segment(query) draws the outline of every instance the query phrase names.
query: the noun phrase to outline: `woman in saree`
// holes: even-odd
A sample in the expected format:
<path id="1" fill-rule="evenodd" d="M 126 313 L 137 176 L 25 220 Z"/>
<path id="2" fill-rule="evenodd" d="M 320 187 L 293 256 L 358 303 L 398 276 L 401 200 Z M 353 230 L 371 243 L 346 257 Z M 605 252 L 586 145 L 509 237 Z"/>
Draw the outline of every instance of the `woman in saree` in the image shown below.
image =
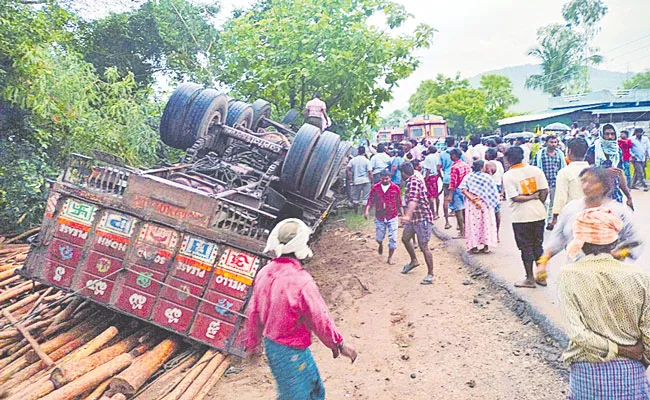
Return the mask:
<path id="1" fill-rule="evenodd" d="M 466 247 L 470 253 L 489 253 L 489 246 L 496 246 L 498 240 L 495 213 L 495 209 L 499 204 L 499 193 L 495 184 L 491 176 L 483 171 L 485 164 L 483 160 L 475 160 L 472 165 L 472 172 L 465 177 L 459 187 L 467 200 L 465 210 L 465 229 Z M 481 250 L 478 246 L 482 246 Z"/>

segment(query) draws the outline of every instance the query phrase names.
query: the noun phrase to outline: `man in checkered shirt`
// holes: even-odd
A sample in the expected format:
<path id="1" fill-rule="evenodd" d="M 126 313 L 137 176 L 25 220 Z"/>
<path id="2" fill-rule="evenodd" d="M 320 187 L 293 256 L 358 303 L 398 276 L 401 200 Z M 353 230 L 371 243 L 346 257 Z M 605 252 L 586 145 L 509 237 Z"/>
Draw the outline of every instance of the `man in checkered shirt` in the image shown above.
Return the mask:
<path id="1" fill-rule="evenodd" d="M 554 203 L 556 184 L 556 179 L 560 169 L 566 167 L 566 162 L 564 153 L 558 148 L 558 139 L 554 136 L 550 135 L 546 141 L 546 147 L 542 148 L 537 154 L 532 164 L 542 169 L 548 182 L 549 188 L 549 193 L 546 204 L 547 213 L 546 224 L 547 222 L 546 229 L 551 231 L 554 228 L 552 211 Z"/>
<path id="2" fill-rule="evenodd" d="M 415 236 L 417 239 L 418 245 L 424 256 L 428 272 L 421 284 L 428 285 L 433 283 L 433 261 L 432 254 L 428 246 L 433 226 L 433 214 L 431 210 L 427 196 L 427 190 L 423 179 L 416 175 L 413 166 L 410 162 L 405 162 L 400 168 L 406 187 L 406 197 L 407 205 L 405 213 L 402 219 L 404 226 L 402 241 L 411 259 L 409 264 L 404 265 L 402 272 L 404 275 L 420 265 L 417 259 L 414 247 L 412 241 Z"/>

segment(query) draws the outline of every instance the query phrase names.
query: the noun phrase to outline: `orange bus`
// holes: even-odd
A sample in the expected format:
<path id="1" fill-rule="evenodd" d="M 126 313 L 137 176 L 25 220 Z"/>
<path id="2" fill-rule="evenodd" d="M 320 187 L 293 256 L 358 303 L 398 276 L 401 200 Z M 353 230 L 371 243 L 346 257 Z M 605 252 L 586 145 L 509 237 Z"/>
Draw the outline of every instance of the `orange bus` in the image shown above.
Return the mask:
<path id="1" fill-rule="evenodd" d="M 377 137 L 377 143 L 398 143 L 405 139 L 405 132 L 404 128 L 384 128 L 378 130 Z"/>
<path id="2" fill-rule="evenodd" d="M 414 139 L 419 142 L 423 139 L 436 139 L 445 138 L 448 134 L 447 124 L 443 117 L 434 115 L 424 115 L 415 117 L 406 121 L 404 130 L 408 139 Z"/>

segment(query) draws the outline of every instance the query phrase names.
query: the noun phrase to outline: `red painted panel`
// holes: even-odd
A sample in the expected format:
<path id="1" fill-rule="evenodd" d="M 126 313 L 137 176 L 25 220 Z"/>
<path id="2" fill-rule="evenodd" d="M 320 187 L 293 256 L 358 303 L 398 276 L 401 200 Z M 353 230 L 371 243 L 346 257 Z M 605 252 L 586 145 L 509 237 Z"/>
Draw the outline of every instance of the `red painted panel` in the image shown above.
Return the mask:
<path id="1" fill-rule="evenodd" d="M 228 323 L 217 319 L 210 316 L 199 313 L 196 318 L 189 333 L 190 336 L 198 340 L 208 343 L 213 346 L 221 349 L 225 349 L 227 340 L 229 339 L 234 329 L 234 325 Z"/>
<path id="2" fill-rule="evenodd" d="M 203 298 L 209 302 L 201 301 L 199 308 L 199 312 L 203 313 L 234 324 L 238 315 L 229 311 L 240 312 L 243 310 L 244 301 L 230 297 L 218 292 L 208 290 L 208 291 Z M 212 304 L 220 306 L 218 307 Z"/>
<path id="3" fill-rule="evenodd" d="M 54 236 L 79 246 L 83 246 L 85 242 L 89 235 L 90 227 L 89 225 L 84 225 L 80 223 L 62 218 L 58 219 L 57 229 Z"/>
<path id="4" fill-rule="evenodd" d="M 154 306 L 155 301 L 155 297 L 147 293 L 125 286 L 118 289 L 120 292 L 114 306 L 120 309 L 141 318 L 148 318 Z"/>
<path id="5" fill-rule="evenodd" d="M 244 329 L 240 328 L 236 333 L 233 341 L 229 349 L 238 350 L 243 353 L 245 352 L 246 348 L 244 341 L 245 339 Z"/>
<path id="6" fill-rule="evenodd" d="M 114 282 L 106 280 L 99 281 L 100 277 L 83 272 L 81 275 L 79 280 L 76 284 L 76 290 L 83 288 L 80 293 L 82 297 L 87 297 L 103 303 L 109 303 L 112 291 L 114 286 Z"/>
<path id="7" fill-rule="evenodd" d="M 60 239 L 53 239 L 48 249 L 49 257 L 50 258 L 66 266 L 74 268 L 77 267 L 79 260 L 82 255 L 82 248 Z"/>
<path id="8" fill-rule="evenodd" d="M 239 299 L 245 299 L 251 287 L 252 279 L 234 274 L 230 272 L 219 269 L 216 268 L 210 279 L 209 289 L 217 291 Z"/>
<path id="9" fill-rule="evenodd" d="M 201 297 L 203 293 L 203 287 L 191 284 L 175 278 L 169 278 L 166 284 L 173 287 L 163 287 L 161 297 L 191 309 L 195 309 L 198 302 L 197 298 L 188 295 L 188 293 L 198 297 Z"/>
<path id="10" fill-rule="evenodd" d="M 192 262 L 194 260 L 178 255 L 172 266 L 171 276 L 178 278 L 190 283 L 201 286 L 204 286 L 209 279 L 211 274 L 210 273 L 209 267 L 197 262 Z"/>
<path id="11" fill-rule="evenodd" d="M 130 242 L 129 238 L 124 237 L 108 232 L 97 230 L 93 238 L 92 249 L 118 258 L 124 258 L 128 250 Z"/>
<path id="12" fill-rule="evenodd" d="M 160 292 L 162 285 L 158 282 L 162 282 L 165 276 L 163 273 L 134 265 L 130 265 L 128 271 L 126 271 L 125 279 L 124 283 L 128 286 L 137 289 L 155 296 Z"/>
<path id="13" fill-rule="evenodd" d="M 67 288 L 71 286 L 75 270 L 72 268 L 66 267 L 50 259 L 46 259 L 44 265 L 41 276 L 48 282 L 56 286 Z"/>
<path id="14" fill-rule="evenodd" d="M 159 299 L 154 308 L 152 319 L 159 324 L 166 326 L 180 333 L 185 333 L 188 329 L 194 313 L 194 311 L 178 305 L 163 299 Z"/>
<path id="15" fill-rule="evenodd" d="M 95 251 L 91 251 L 89 255 L 83 270 L 88 273 L 102 277 L 107 276 L 119 270 L 122 266 L 123 260 L 111 257 Z M 117 275 L 116 273 L 106 280 L 114 281 Z"/>
<path id="16" fill-rule="evenodd" d="M 132 259 L 135 264 L 154 270 L 166 273 L 169 265 L 173 258 L 173 254 L 170 250 L 159 249 L 153 246 L 137 242 L 135 254 Z"/>

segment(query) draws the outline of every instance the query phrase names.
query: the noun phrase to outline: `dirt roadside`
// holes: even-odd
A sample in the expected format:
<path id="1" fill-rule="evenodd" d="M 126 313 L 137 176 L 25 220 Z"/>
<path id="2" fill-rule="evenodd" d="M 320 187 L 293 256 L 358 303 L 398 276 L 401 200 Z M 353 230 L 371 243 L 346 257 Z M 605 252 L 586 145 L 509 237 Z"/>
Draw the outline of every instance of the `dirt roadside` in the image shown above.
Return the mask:
<path id="1" fill-rule="evenodd" d="M 358 350 L 359 357 L 354 365 L 342 359 L 334 360 L 328 350 L 316 340 L 312 348 L 330 399 L 566 399 L 567 384 L 565 371 L 558 359 L 562 349 L 532 323 L 524 323 L 502 304 L 504 293 L 494 291 L 479 277 L 472 278 L 457 256 L 447 251 L 445 243 L 432 237 L 436 278 L 432 287 L 418 284 L 427 272 L 424 267 L 417 268 L 406 276 L 399 273 L 402 265 L 408 261 L 406 253 L 401 247 L 396 254 L 397 265 L 390 266 L 376 252 L 376 245 L 369 229 L 359 233 L 348 231 L 341 221 L 327 225 L 314 248 L 315 257 L 307 267 L 313 274 L 346 340 Z M 211 392 L 214 399 L 251 400 L 275 398 L 273 378 L 263 358 L 243 363 L 241 372 L 224 378 Z"/>

